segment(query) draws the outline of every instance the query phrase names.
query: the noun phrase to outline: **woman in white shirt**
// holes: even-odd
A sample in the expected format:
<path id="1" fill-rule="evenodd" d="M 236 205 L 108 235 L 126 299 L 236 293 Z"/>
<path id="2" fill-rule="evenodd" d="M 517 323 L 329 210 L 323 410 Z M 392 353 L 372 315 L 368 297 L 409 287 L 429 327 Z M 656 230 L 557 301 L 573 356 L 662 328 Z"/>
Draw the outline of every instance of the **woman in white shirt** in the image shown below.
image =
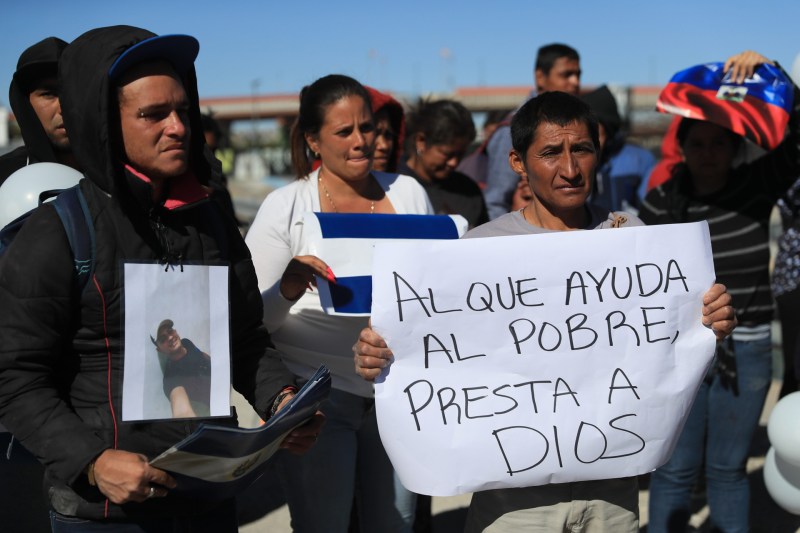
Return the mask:
<path id="1" fill-rule="evenodd" d="M 412 178 L 402 175 L 370 171 L 376 132 L 367 91 L 354 79 L 339 75 L 328 75 L 301 90 L 299 116 L 292 130 L 292 157 L 297 176 L 296 181 L 271 193 L 262 205 L 245 240 L 251 250 L 264 305 L 264 321 L 289 368 L 301 378 L 309 378 L 322 363 L 333 372 L 333 391 L 321 409 L 328 418 L 314 449 L 303 457 L 286 456 L 282 461 L 286 474 L 282 476 L 295 532 L 347 532 L 354 494 L 357 502 L 360 532 L 410 532 L 414 513 L 414 496 L 400 485 L 379 439 L 371 384 L 358 377 L 353 370 L 351 348 L 369 318 L 325 315 L 316 289 L 314 274 L 335 281 L 335 275 L 323 260 L 311 254 L 301 217 L 307 212 L 409 214 L 433 214 L 425 190 Z M 311 161 L 319 159 L 320 167 L 312 172 Z"/>

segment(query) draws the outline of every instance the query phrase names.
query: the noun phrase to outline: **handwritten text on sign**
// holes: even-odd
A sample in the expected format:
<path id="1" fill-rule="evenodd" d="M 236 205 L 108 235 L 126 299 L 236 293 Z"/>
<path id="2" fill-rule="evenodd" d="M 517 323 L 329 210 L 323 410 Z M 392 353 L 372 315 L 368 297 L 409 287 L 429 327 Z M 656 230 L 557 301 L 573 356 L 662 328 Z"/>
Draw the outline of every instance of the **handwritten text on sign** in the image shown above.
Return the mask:
<path id="1" fill-rule="evenodd" d="M 422 494 L 449 495 L 487 489 L 630 476 L 650 471 L 666 461 L 714 351 L 714 334 L 701 324 L 702 294 L 713 284 L 714 272 L 706 223 L 448 241 L 388 244 L 375 247 L 372 326 L 385 338 L 396 357 L 392 366 L 375 384 L 381 438 L 406 488 Z"/>

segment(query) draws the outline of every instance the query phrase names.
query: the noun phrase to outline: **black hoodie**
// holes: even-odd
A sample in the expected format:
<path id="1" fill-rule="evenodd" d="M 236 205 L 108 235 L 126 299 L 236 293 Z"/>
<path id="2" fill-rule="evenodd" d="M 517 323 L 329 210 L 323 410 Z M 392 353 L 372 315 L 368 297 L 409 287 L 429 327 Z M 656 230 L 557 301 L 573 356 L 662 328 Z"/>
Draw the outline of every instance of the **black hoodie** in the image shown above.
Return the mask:
<path id="1" fill-rule="evenodd" d="M 86 176 L 80 185 L 86 197 L 96 232 L 95 272 L 89 287 L 78 296 L 66 237 L 55 212 L 47 204 L 32 215 L 0 262 L 0 350 L 0 421 L 46 466 L 51 506 L 62 514 L 94 519 L 158 515 L 176 516 L 212 506 L 175 495 L 117 506 L 108 502 L 96 488 L 89 485 L 83 468 L 108 447 L 138 453 L 153 458 L 195 430 L 197 423 L 184 421 L 120 423 L 123 354 L 123 261 L 229 263 L 229 293 L 232 384 L 265 418 L 278 391 L 294 381 L 273 348 L 263 322 L 262 304 L 250 255 L 234 222 L 209 201 L 201 184 L 206 183 L 212 169 L 205 158 L 194 68 L 184 74 L 184 87 L 190 100 L 191 145 L 191 173 L 171 180 L 166 202 L 154 203 L 150 185 L 123 167 L 116 89 L 109 80 L 108 69 L 125 49 L 155 34 L 137 28 L 119 26 L 88 31 L 67 47 L 58 66 L 63 115 L 74 153 Z M 214 423 L 236 425 L 235 417 L 214 419 Z"/>
<path id="2" fill-rule="evenodd" d="M 48 37 L 25 50 L 20 57 L 9 89 L 9 102 L 21 132 L 25 145 L 0 157 L 0 184 L 14 172 L 30 163 L 45 162 L 57 162 L 57 157 L 47 135 L 30 103 L 29 96 L 34 88 L 33 83 L 46 77 L 56 77 L 58 61 L 67 43 L 55 37 Z"/>

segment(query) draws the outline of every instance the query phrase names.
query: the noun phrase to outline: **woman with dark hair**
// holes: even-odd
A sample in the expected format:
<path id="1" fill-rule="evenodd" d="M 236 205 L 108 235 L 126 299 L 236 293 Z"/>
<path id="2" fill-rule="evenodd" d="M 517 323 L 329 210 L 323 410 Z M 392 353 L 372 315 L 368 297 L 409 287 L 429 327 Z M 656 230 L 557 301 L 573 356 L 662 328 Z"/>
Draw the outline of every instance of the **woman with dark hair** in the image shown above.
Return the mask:
<path id="1" fill-rule="evenodd" d="M 333 389 L 322 409 L 326 416 L 326 425 L 315 447 L 316 453 L 299 459 L 287 456 L 282 459 L 282 481 L 287 494 L 294 532 L 347 532 L 354 495 L 359 509 L 360 532 L 410 532 L 414 511 L 414 496 L 400 485 L 378 436 L 372 386 L 353 372 L 351 346 L 369 318 L 325 315 L 314 287 L 316 274 L 335 282 L 335 276 L 324 260 L 313 255 L 302 222 L 304 212 L 432 214 L 432 208 L 424 191 L 416 181 L 406 176 L 371 171 L 375 129 L 368 92 L 354 78 L 331 74 L 302 89 L 299 114 L 292 132 L 292 154 L 297 180 L 271 193 L 264 201 L 247 235 L 265 308 L 264 321 L 276 346 L 283 352 L 286 365 L 303 381 L 323 363 L 332 371 Z M 320 167 L 312 171 L 311 158 L 320 160 Z"/>
<path id="2" fill-rule="evenodd" d="M 396 173 L 405 135 L 405 122 L 404 111 L 400 103 L 390 95 L 369 87 L 365 87 L 369 94 L 375 125 L 375 135 L 376 139 L 373 157 L 373 170 Z"/>
<path id="3" fill-rule="evenodd" d="M 717 281 L 725 285 L 731 294 L 739 325 L 730 339 L 718 343 L 715 361 L 701 386 L 670 460 L 651 475 L 648 532 L 685 531 L 689 519 L 692 489 L 705 464 L 706 483 L 712 529 L 728 532 L 749 531 L 749 490 L 746 469 L 749 447 L 760 417 L 772 375 L 771 323 L 773 312 L 769 276 L 769 220 L 774 204 L 792 184 L 800 172 L 800 99 L 795 86 L 794 107 L 789 124 L 789 134 L 780 146 L 754 162 L 732 167 L 742 139 L 731 131 L 709 122 L 687 119 L 681 121 L 676 135 L 684 161 L 674 167 L 671 179 L 649 193 L 645 198 L 639 216 L 647 225 L 704 221 L 708 222 Z M 751 76 L 758 65 L 772 62 L 759 54 L 749 51 L 730 57 L 724 66 L 738 85 Z"/>
<path id="4" fill-rule="evenodd" d="M 451 100 L 440 100 L 433 102 L 422 102 L 410 113 L 409 124 L 410 155 L 405 162 L 400 164 L 398 171 L 414 177 L 422 184 L 429 196 L 437 214 L 460 214 L 466 218 L 471 228 L 488 221 L 487 209 L 482 192 L 477 184 L 471 178 L 455 170 L 476 134 L 474 124 L 470 113 L 461 103 Z"/>

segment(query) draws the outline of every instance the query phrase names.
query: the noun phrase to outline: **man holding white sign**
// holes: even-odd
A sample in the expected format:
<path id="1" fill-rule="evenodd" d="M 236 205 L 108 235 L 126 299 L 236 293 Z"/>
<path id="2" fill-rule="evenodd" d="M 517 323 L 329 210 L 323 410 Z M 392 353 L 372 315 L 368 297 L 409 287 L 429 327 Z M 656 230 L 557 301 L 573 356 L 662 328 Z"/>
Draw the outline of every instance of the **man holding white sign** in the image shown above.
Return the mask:
<path id="1" fill-rule="evenodd" d="M 440 243 L 438 251 L 457 264 L 470 264 L 467 280 L 455 276 L 438 286 L 432 274 L 414 272 L 392 254 L 388 283 L 380 261 L 386 249 L 376 249 L 372 318 L 375 328 L 386 336 L 392 350 L 377 332 L 365 328 L 354 348 L 357 373 L 368 379 L 378 378 L 376 396 L 382 437 L 404 483 L 413 490 L 441 494 L 474 491 L 467 530 L 513 531 L 524 530 L 638 531 L 638 491 L 636 474 L 666 459 L 679 427 L 666 427 L 680 425 L 713 352 L 714 335 L 697 326 L 696 316 L 723 338 L 736 324 L 726 288 L 716 284 L 704 294 L 702 306 L 695 302 L 713 281 L 705 227 L 685 228 L 695 244 L 704 244 L 707 257 L 695 258 L 689 241 L 665 247 L 666 232 L 655 235 L 650 228 L 603 234 L 605 249 L 626 250 L 625 254 L 592 253 L 598 236 L 580 233 L 557 236 L 556 231 L 641 226 L 639 219 L 624 213 L 611 213 L 586 204 L 597 162 L 598 143 L 597 122 L 585 104 L 565 93 L 546 93 L 524 104 L 513 120 L 510 166 L 529 182 L 534 197 L 530 205 L 468 232 L 467 237 L 530 235 L 507 240 Z M 563 271 L 540 259 L 558 254 Z M 439 455 L 432 447 L 447 442 Z M 414 448 L 426 441 L 428 450 Z"/>

